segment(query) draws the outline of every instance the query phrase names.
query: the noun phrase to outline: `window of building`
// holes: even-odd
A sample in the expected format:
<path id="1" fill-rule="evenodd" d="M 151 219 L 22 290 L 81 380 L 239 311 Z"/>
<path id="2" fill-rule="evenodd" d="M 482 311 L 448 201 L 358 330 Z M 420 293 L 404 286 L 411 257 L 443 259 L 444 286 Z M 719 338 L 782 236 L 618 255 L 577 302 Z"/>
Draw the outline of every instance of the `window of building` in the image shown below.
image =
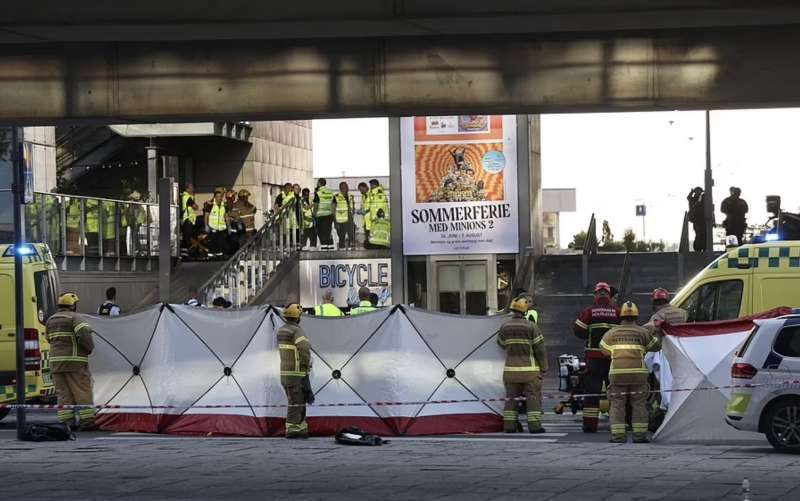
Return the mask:
<path id="1" fill-rule="evenodd" d="M 425 261 L 409 261 L 407 264 L 407 302 L 411 305 L 420 308 L 427 308 L 427 273 Z"/>

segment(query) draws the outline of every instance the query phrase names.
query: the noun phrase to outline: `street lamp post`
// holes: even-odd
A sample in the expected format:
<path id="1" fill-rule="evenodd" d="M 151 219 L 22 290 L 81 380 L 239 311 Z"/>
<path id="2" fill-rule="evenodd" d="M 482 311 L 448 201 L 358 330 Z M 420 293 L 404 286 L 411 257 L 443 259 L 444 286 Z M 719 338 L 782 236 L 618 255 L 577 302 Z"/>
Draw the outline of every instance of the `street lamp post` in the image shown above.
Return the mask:
<path id="1" fill-rule="evenodd" d="M 710 120 L 710 111 L 706 109 L 705 116 L 705 145 L 706 153 L 705 176 L 704 194 L 703 198 L 704 202 L 704 215 L 706 232 L 705 247 L 707 253 L 713 253 L 713 248 L 714 238 L 713 231 L 714 219 L 713 188 L 714 184 L 711 163 L 711 143 Z"/>
<path id="2" fill-rule="evenodd" d="M 14 220 L 14 258 L 15 294 L 16 380 L 16 394 L 17 406 L 16 412 L 17 440 L 24 440 L 26 424 L 26 414 L 24 406 L 26 402 L 25 356 L 23 292 L 23 255 L 22 250 L 25 238 L 24 229 L 24 215 L 23 206 L 25 191 L 25 182 L 23 175 L 22 129 L 18 127 L 12 127 L 11 155 L 12 159 L 13 177 L 12 193 Z"/>

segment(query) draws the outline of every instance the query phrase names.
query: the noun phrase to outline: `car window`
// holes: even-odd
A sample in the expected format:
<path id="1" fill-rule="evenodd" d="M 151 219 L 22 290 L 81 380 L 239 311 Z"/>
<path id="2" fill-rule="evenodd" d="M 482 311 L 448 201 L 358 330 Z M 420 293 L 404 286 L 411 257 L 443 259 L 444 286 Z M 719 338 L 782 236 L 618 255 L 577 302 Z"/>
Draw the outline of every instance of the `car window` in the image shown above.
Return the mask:
<path id="1" fill-rule="evenodd" d="M 35 290 L 40 323 L 44 323 L 56 310 L 56 293 L 54 285 L 49 272 L 47 271 L 38 271 L 34 273 Z"/>
<path id="2" fill-rule="evenodd" d="M 742 299 L 743 285 L 742 280 L 728 280 L 708 283 L 703 285 L 693 292 L 681 306 L 688 312 L 688 322 L 696 322 L 719 320 L 726 320 L 738 318 Z"/>
<path id="3" fill-rule="evenodd" d="M 800 325 L 796 325 L 794 326 L 784 327 L 777 336 L 774 346 L 774 351 L 782 356 L 800 358 Z"/>

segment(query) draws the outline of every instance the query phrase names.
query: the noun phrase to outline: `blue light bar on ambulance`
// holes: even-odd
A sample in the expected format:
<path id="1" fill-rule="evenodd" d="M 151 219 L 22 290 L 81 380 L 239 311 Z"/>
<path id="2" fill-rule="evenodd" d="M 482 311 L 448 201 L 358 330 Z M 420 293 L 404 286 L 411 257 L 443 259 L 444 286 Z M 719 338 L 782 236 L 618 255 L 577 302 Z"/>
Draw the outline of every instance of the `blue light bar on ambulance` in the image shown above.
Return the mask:
<path id="1" fill-rule="evenodd" d="M 768 241 L 775 241 L 780 240 L 780 236 L 776 233 L 770 233 L 765 236 L 765 240 Z"/>
<path id="2" fill-rule="evenodd" d="M 37 255 L 36 249 L 33 245 L 29 244 L 22 244 L 19 248 L 19 255 L 26 256 Z M 12 257 L 16 246 L 10 245 L 3 254 L 3 257 Z"/>

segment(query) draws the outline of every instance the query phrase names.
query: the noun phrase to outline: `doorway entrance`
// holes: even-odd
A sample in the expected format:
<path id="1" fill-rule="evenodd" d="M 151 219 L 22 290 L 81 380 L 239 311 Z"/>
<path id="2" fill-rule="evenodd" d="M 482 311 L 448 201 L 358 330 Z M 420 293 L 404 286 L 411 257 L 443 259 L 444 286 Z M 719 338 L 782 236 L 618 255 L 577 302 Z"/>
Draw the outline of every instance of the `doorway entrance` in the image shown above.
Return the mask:
<path id="1" fill-rule="evenodd" d="M 437 267 L 437 279 L 439 306 L 439 311 L 447 313 L 478 315 L 486 315 L 488 311 L 488 267 L 486 261 L 441 261 L 436 263 Z"/>

